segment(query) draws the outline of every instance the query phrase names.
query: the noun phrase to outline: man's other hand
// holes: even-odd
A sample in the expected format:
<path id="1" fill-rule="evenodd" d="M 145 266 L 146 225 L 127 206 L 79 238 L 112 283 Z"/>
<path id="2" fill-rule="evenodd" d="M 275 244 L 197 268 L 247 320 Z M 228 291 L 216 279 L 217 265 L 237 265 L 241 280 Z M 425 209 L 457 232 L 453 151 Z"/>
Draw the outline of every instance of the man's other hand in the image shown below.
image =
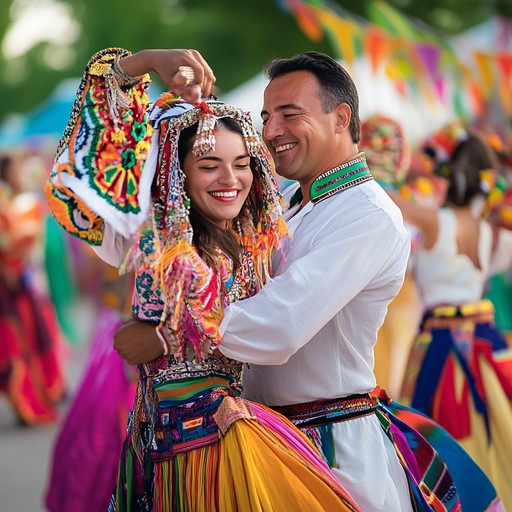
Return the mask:
<path id="1" fill-rule="evenodd" d="M 119 328 L 114 334 L 114 342 L 113 347 L 124 360 L 131 364 L 139 364 L 151 361 L 164 354 L 163 346 L 156 333 L 155 326 L 149 323 L 137 320 L 133 320 Z"/>

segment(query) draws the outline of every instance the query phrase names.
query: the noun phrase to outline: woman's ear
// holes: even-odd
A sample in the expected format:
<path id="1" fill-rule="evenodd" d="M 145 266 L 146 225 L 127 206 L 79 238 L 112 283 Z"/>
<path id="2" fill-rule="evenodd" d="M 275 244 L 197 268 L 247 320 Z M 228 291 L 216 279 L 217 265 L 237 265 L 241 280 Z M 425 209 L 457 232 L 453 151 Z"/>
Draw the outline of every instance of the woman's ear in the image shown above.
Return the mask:
<path id="1" fill-rule="evenodd" d="M 342 103 L 337 106 L 335 110 L 336 114 L 336 131 L 341 133 L 343 131 L 348 130 L 350 124 L 351 116 L 351 110 L 350 106 L 346 103 Z"/>

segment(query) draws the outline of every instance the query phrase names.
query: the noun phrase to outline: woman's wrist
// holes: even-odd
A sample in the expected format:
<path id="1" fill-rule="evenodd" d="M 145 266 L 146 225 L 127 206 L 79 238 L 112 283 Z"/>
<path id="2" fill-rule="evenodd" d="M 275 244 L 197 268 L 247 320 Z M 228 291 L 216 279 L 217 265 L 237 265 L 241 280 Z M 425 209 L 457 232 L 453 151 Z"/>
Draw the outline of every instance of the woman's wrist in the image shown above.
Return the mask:
<path id="1" fill-rule="evenodd" d="M 148 64 L 148 59 L 149 55 L 147 50 L 143 50 L 139 52 L 119 58 L 116 62 L 116 65 L 113 70 L 126 80 L 129 76 L 130 81 L 139 81 L 145 74 L 150 72 L 151 68 Z M 120 73 L 118 70 L 120 67 Z"/>

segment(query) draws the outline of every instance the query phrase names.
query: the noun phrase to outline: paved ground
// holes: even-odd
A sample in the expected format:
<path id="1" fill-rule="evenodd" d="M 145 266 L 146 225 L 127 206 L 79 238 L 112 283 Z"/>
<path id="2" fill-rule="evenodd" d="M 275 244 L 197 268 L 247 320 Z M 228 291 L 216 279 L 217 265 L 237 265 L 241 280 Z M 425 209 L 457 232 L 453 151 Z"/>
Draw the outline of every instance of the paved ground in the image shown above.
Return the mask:
<path id="1" fill-rule="evenodd" d="M 18 426 L 14 415 L 4 395 L 0 395 L 0 512 L 44 512 L 44 495 L 46 488 L 53 442 L 59 427 L 58 425 L 39 427 L 28 427 Z M 66 371 L 69 396 L 71 397 L 78 382 L 87 353 L 88 344 L 82 340 L 79 349 L 74 349 L 67 354 L 66 361 Z M 80 308 L 80 320 L 84 326 L 83 335 L 86 340 L 90 320 L 91 312 L 87 304 L 83 304 Z M 69 398 L 61 405 L 61 417 L 65 412 L 70 400 Z"/>

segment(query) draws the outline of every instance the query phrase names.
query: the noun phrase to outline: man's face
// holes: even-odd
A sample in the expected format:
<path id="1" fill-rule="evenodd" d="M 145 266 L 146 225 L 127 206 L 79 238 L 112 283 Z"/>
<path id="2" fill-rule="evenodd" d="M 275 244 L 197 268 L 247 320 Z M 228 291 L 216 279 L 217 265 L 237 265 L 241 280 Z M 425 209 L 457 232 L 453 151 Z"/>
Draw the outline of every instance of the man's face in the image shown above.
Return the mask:
<path id="1" fill-rule="evenodd" d="M 336 166 L 336 150 L 337 142 L 334 137 L 336 132 L 336 110 L 328 114 L 324 113 L 319 95 L 320 86 L 315 76 L 307 71 L 297 71 L 272 79 L 265 90 L 263 107 L 261 115 L 263 120 L 263 138 L 275 161 L 277 173 L 285 178 L 305 183 L 309 183 L 320 174 Z"/>

